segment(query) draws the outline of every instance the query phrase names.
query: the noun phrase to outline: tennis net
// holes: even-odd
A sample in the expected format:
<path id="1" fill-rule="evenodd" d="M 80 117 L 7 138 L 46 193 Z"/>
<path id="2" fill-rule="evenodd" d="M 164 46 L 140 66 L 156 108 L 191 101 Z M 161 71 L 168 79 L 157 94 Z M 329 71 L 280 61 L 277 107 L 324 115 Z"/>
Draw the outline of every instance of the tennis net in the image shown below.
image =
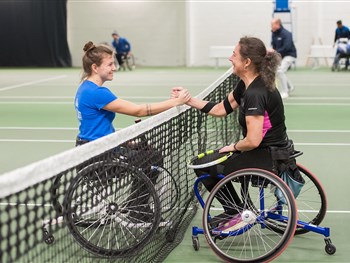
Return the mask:
<path id="1" fill-rule="evenodd" d="M 193 170 L 187 168 L 187 162 L 198 153 L 234 142 L 240 136 L 235 112 L 224 118 L 214 118 L 186 106 L 180 106 L 172 109 L 100 139 L 13 171 L 0 175 L 0 262 L 161 262 L 182 241 L 184 234 L 196 212 L 197 206 L 193 191 L 194 175 Z M 239 80 L 229 70 L 221 77 L 196 97 L 216 102 L 221 101 Z"/>

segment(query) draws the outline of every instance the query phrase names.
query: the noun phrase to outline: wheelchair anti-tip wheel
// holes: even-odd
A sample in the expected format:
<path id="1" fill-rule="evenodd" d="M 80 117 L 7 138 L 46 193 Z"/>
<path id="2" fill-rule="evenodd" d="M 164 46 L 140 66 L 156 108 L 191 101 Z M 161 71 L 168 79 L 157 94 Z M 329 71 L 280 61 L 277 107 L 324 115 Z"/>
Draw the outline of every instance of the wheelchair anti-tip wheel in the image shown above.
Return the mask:
<path id="1" fill-rule="evenodd" d="M 260 169 L 243 169 L 224 177 L 214 188 L 210 193 L 204 207 L 203 216 L 203 227 L 204 233 L 209 245 L 218 256 L 227 262 L 263 262 L 270 261 L 282 253 L 287 247 L 293 237 L 296 228 L 297 214 L 295 201 L 293 195 L 287 185 L 278 177 L 274 174 Z M 284 210 L 284 216 L 279 216 L 276 208 L 280 202 L 274 194 L 274 191 L 270 191 L 271 186 L 280 190 L 285 203 Z M 283 233 L 278 233 L 272 230 L 266 223 L 267 218 L 285 222 Z M 235 203 L 232 188 L 233 186 L 241 201 L 240 203 Z M 226 213 L 222 208 L 222 203 L 226 203 Z"/>
<path id="2" fill-rule="evenodd" d="M 104 257 L 121 257 L 136 253 L 146 245 L 157 229 L 160 221 L 160 205 L 158 196 L 151 181 L 140 170 L 129 165 L 114 161 L 97 162 L 81 170 L 73 180 L 64 199 L 64 219 L 74 239 L 84 248 L 91 252 Z"/>

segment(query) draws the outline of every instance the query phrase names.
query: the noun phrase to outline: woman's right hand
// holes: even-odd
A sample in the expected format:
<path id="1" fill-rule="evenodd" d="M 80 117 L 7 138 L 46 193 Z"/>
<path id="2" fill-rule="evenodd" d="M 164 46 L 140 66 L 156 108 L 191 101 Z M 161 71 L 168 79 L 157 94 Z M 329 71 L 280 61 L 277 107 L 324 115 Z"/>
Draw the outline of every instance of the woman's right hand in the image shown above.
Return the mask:
<path id="1" fill-rule="evenodd" d="M 191 95 L 187 89 L 181 88 L 183 89 L 175 91 L 174 96 L 174 98 L 178 100 L 179 101 L 179 105 L 185 104 L 186 103 L 191 99 Z M 172 96 L 173 98 L 173 95 Z"/>

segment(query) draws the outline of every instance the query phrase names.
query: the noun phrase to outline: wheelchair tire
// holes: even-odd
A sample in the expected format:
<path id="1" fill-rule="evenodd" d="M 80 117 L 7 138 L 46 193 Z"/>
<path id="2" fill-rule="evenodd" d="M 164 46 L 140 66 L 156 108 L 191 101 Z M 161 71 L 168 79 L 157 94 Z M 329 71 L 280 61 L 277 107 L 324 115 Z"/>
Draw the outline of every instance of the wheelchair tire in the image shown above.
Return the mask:
<path id="1" fill-rule="evenodd" d="M 327 209 L 327 201 L 326 197 L 325 192 L 320 182 L 317 177 L 302 165 L 298 164 L 299 170 L 305 182 L 305 184 L 296 200 L 298 211 L 298 220 L 307 223 L 315 225 L 320 225 L 325 216 Z M 275 222 L 269 225 L 273 230 L 279 233 L 283 232 L 285 227 L 283 222 Z M 309 231 L 305 229 L 298 225 L 295 232 L 296 235 L 303 234 L 309 232 Z"/>
<path id="2" fill-rule="evenodd" d="M 135 63 L 135 59 L 133 54 L 131 54 L 127 56 L 125 60 L 126 65 L 129 70 L 131 71 L 135 69 L 136 68 Z"/>
<path id="3" fill-rule="evenodd" d="M 94 163 L 81 170 L 73 180 L 69 187 L 64 199 L 64 220 L 70 232 L 74 238 L 82 247 L 90 252 L 103 257 L 123 257 L 132 255 L 137 253 L 145 246 L 155 233 L 159 225 L 160 219 L 160 205 L 158 196 L 150 179 L 138 169 L 127 164 L 114 161 L 104 161 Z"/>
<path id="4" fill-rule="evenodd" d="M 160 167 L 155 167 L 152 169 L 156 169 L 157 175 L 157 179 L 155 183 L 155 189 L 159 197 L 161 208 L 161 213 L 164 214 L 170 212 L 168 211 L 172 211 L 179 199 L 179 187 L 178 187 L 175 179 L 169 171 L 163 167 L 158 166 Z"/>
<path id="5" fill-rule="evenodd" d="M 226 262 L 267 262 L 272 260 L 278 256 L 285 250 L 292 239 L 296 228 L 297 214 L 296 205 L 293 195 L 287 185 L 276 175 L 267 171 L 259 169 L 243 169 L 226 176 L 220 181 L 216 185 L 210 193 L 205 204 L 203 215 L 203 224 L 204 234 L 209 245 L 217 255 Z M 273 231 L 265 224 L 265 219 L 268 215 L 266 211 L 277 205 L 278 199 L 265 186 L 269 184 L 275 186 L 281 191 L 286 202 L 287 216 L 284 232 L 280 234 Z M 223 214 L 222 206 L 217 199 L 225 200 L 226 204 L 230 204 L 229 209 L 236 210 L 235 214 Z M 227 190 L 230 183 L 234 187 L 241 200 L 240 204 L 236 204 L 232 197 L 232 192 Z M 221 218 L 222 222 L 218 224 L 212 224 L 217 218 Z"/>

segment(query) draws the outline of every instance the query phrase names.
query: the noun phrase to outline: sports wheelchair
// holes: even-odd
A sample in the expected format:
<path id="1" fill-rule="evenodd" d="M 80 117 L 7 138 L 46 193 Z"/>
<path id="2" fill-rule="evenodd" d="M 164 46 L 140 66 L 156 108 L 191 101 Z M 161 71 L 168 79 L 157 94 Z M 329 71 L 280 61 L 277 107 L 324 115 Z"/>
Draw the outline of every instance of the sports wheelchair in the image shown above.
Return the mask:
<path id="1" fill-rule="evenodd" d="M 128 53 L 130 54 L 122 55 L 121 60 L 122 58 L 122 63 L 123 64 L 119 65 L 121 70 L 122 68 L 125 71 L 127 69 L 131 71 L 135 69 L 136 67 L 135 63 L 135 59 L 134 55 L 130 52 Z"/>
<path id="2" fill-rule="evenodd" d="M 176 204 L 179 194 L 179 189 L 175 180 L 168 170 L 163 167 L 163 158 L 160 151 L 150 146 L 145 136 L 143 135 L 115 149 L 112 158 L 104 157 L 100 160 L 92 160 L 78 167 L 75 175 L 71 178 L 68 187 L 64 173 L 53 179 L 51 190 L 53 206 L 57 214 L 56 218 L 43 221 L 43 238 L 46 244 L 53 244 L 55 239 L 52 233 L 52 226 L 64 222 L 75 240 L 85 249 L 92 253 L 103 257 L 114 258 L 130 256 L 140 252 L 160 227 L 165 229 L 166 239 L 171 239 L 174 232 L 172 228 L 172 222 L 163 220 Z M 151 163 L 145 164 L 145 159 L 149 159 Z"/>
<path id="3" fill-rule="evenodd" d="M 343 69 L 347 70 L 349 65 L 350 53 L 350 40 L 346 38 L 341 38 L 336 41 L 336 54 L 331 69 L 333 71 L 339 71 Z"/>
<path id="4" fill-rule="evenodd" d="M 192 242 L 194 250 L 198 251 L 200 247 L 198 235 L 203 233 L 211 249 L 222 259 L 226 262 L 268 262 L 279 256 L 287 247 L 294 235 L 304 234 L 310 231 L 323 235 L 325 243 L 325 252 L 331 255 L 336 252 L 336 248 L 331 241 L 329 228 L 319 226 L 325 216 L 327 208 L 327 202 L 324 190 L 317 177 L 303 166 L 298 164 L 298 168 L 304 183 L 303 187 L 297 198 L 294 198 L 293 192 L 281 178 L 272 172 L 260 169 L 244 169 L 236 171 L 226 176 L 216 174 L 221 179 L 210 192 L 205 203 L 200 192 L 201 181 L 210 176 L 208 173 L 197 178 L 194 184 L 194 192 L 203 210 L 202 220 L 203 228 L 192 226 Z M 236 204 L 231 192 L 233 186 L 242 201 Z M 289 158 L 294 158 L 303 152 L 296 152 Z M 189 168 L 199 168 L 191 162 Z M 228 204 L 224 212 L 222 203 Z M 222 162 L 230 156 L 224 156 Z M 205 153 L 197 156 L 202 157 Z"/>

